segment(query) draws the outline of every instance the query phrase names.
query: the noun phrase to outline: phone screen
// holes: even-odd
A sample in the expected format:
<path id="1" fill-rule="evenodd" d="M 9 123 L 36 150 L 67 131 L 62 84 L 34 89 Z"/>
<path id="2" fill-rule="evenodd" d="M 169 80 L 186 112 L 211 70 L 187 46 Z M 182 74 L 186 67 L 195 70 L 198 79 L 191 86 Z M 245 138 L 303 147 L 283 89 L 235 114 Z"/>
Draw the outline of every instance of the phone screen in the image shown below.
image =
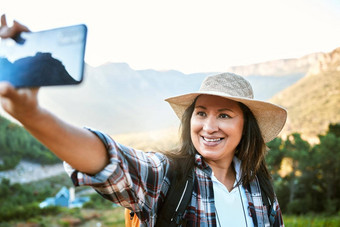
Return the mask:
<path id="1" fill-rule="evenodd" d="M 7 81 L 16 87 L 33 87 L 57 85 L 79 84 L 83 80 L 85 47 L 86 45 L 87 27 L 84 25 L 74 25 L 71 26 L 36 32 L 23 32 L 12 39 L 4 39 L 0 40 L 0 81 Z"/>

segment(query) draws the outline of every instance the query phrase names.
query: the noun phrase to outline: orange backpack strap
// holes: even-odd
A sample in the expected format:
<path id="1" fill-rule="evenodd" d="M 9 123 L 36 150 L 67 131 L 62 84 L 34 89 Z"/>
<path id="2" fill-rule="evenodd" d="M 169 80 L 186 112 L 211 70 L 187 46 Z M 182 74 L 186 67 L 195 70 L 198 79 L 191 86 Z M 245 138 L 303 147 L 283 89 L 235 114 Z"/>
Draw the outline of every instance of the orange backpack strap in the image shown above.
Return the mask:
<path id="1" fill-rule="evenodd" d="M 139 219 L 138 219 L 137 215 L 136 215 L 131 211 L 129 209 L 125 208 L 125 227 L 139 227 L 140 225 Z"/>

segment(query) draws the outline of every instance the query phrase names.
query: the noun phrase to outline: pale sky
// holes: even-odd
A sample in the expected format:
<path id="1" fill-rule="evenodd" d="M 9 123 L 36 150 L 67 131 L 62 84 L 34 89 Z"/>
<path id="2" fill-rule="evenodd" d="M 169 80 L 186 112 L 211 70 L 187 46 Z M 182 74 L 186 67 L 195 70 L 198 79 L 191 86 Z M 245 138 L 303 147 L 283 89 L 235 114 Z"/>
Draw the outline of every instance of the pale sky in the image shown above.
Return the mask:
<path id="1" fill-rule="evenodd" d="M 133 69 L 178 70 L 185 73 L 225 71 L 229 66 L 244 65 L 285 58 L 297 58 L 313 52 L 329 52 L 340 46 L 340 0 L 232 0 L 119 0 L 57 0 L 53 1 L 45 0 L 0 0 L 0 14 L 5 13 L 10 21 L 15 19 L 26 25 L 33 31 L 83 23 L 88 26 L 88 38 L 85 61 L 90 65 L 95 66 L 108 62 L 124 62 L 129 64 Z"/>

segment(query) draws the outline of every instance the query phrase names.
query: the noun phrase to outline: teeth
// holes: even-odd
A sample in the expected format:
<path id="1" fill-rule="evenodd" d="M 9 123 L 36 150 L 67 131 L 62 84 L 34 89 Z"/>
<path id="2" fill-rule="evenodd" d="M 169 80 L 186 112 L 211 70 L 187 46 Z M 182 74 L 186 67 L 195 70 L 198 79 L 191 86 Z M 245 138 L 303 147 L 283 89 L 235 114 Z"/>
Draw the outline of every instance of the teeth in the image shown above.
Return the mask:
<path id="1" fill-rule="evenodd" d="M 212 139 L 204 138 L 205 141 L 210 142 L 214 142 L 222 140 L 220 138 L 216 139 Z"/>

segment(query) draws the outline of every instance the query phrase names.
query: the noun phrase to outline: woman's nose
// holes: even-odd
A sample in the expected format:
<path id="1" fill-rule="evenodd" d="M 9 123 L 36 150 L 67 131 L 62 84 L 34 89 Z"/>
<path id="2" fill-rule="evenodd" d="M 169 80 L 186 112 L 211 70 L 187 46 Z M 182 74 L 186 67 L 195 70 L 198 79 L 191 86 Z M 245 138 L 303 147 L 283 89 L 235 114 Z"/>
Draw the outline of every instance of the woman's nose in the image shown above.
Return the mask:
<path id="1" fill-rule="evenodd" d="M 205 131 L 208 133 L 212 133 L 218 131 L 218 123 L 216 118 L 211 116 L 210 116 L 206 118 L 204 122 L 203 129 Z"/>

